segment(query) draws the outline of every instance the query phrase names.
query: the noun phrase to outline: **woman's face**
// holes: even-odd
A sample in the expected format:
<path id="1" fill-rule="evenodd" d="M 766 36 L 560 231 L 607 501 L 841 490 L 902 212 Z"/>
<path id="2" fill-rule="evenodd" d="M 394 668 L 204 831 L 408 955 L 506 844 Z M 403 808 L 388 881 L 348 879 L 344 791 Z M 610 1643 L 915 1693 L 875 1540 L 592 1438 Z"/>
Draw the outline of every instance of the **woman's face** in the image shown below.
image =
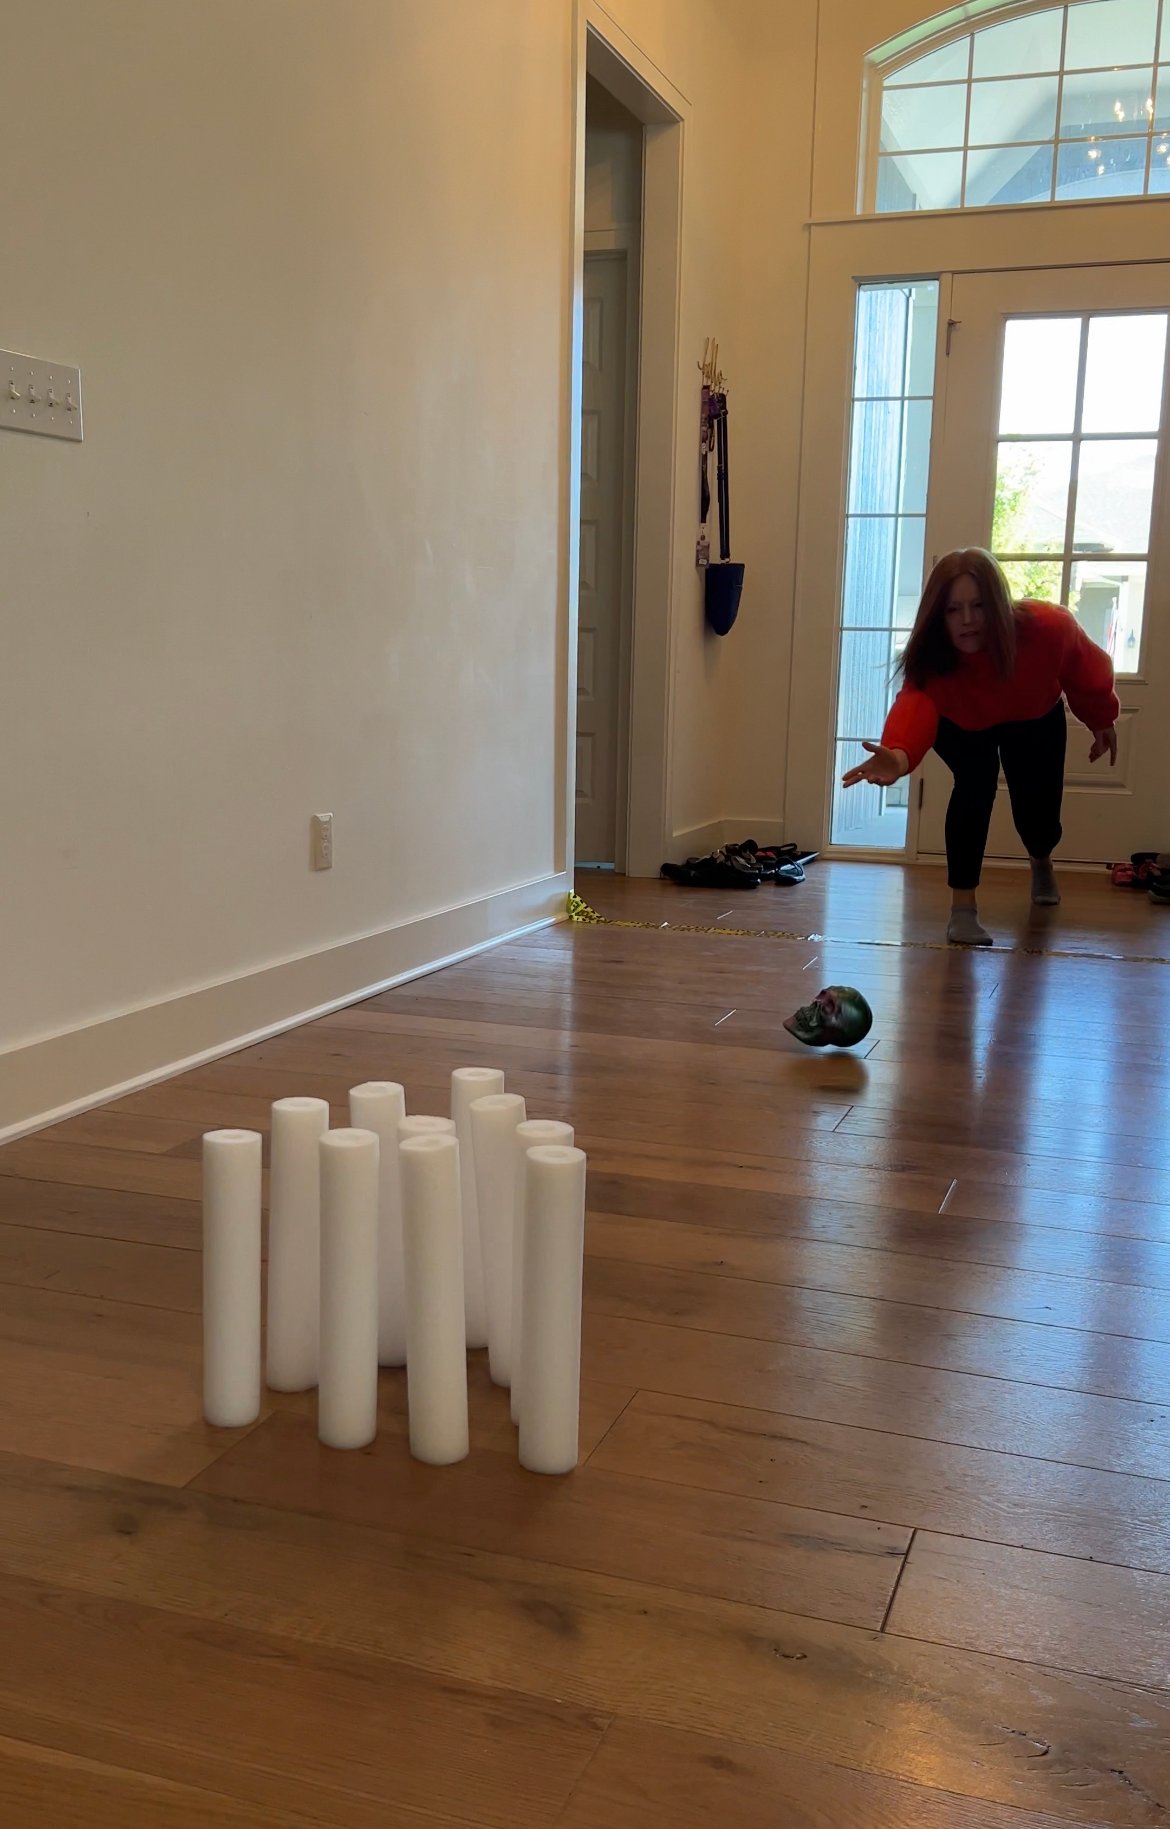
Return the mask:
<path id="1" fill-rule="evenodd" d="M 986 637 L 986 615 L 979 587 L 974 577 L 963 573 L 951 585 L 946 601 L 945 616 L 948 633 L 954 647 L 961 655 L 972 655 L 982 651 Z"/>

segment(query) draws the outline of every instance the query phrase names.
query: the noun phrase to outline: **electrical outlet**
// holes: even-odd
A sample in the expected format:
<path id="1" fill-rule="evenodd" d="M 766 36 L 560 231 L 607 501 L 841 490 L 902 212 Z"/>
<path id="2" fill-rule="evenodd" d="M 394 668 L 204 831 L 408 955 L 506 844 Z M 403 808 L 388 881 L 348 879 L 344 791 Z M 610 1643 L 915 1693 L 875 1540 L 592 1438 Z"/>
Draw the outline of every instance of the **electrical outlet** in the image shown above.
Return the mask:
<path id="1" fill-rule="evenodd" d="M 314 871 L 329 871 L 333 865 L 333 814 L 328 813 L 311 816 L 311 863 Z"/>

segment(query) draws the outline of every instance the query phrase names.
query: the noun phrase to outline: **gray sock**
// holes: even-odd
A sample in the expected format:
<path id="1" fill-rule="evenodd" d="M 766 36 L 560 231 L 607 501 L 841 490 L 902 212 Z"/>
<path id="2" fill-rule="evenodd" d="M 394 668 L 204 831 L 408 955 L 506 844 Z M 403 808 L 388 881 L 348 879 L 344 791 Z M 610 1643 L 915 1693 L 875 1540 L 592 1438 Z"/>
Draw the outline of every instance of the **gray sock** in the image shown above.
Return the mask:
<path id="1" fill-rule="evenodd" d="M 949 943 L 964 946 L 990 946 L 994 944 L 992 936 L 983 928 L 974 909 L 964 908 L 953 909 L 948 924 L 946 936 Z"/>
<path id="2" fill-rule="evenodd" d="M 1032 885 L 1032 901 L 1035 906 L 1051 907 L 1060 905 L 1061 898 L 1053 867 L 1050 861 L 1043 862 L 1033 859 L 1031 863 Z"/>

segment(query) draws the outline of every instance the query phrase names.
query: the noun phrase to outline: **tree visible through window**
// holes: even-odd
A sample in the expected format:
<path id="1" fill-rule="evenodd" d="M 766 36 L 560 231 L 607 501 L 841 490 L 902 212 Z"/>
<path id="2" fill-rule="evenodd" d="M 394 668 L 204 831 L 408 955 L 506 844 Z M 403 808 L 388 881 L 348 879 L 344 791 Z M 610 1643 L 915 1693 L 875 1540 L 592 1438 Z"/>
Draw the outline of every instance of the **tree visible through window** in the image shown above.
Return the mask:
<path id="1" fill-rule="evenodd" d="M 1073 4 L 1026 11 L 1014 7 L 1009 17 L 886 62 L 878 71 L 881 101 L 868 207 L 879 212 L 960 208 L 1170 194 L 1170 0 L 1079 0 Z"/>

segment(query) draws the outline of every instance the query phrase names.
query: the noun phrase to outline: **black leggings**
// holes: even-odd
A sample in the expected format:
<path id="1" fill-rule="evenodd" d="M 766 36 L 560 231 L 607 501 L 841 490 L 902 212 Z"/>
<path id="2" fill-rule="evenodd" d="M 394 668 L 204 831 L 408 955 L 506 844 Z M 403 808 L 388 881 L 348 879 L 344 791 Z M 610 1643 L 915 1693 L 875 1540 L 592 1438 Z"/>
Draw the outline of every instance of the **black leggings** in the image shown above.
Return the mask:
<path id="1" fill-rule="evenodd" d="M 934 749 L 954 775 L 954 785 L 947 811 L 945 829 L 949 887 L 956 890 L 972 890 L 978 887 L 997 790 L 1001 762 L 1009 793 L 1015 828 L 1031 858 L 1047 857 L 1060 841 L 1067 729 L 1063 699 L 1044 717 L 1001 724 L 981 731 L 966 731 L 944 717 L 940 722 Z"/>

